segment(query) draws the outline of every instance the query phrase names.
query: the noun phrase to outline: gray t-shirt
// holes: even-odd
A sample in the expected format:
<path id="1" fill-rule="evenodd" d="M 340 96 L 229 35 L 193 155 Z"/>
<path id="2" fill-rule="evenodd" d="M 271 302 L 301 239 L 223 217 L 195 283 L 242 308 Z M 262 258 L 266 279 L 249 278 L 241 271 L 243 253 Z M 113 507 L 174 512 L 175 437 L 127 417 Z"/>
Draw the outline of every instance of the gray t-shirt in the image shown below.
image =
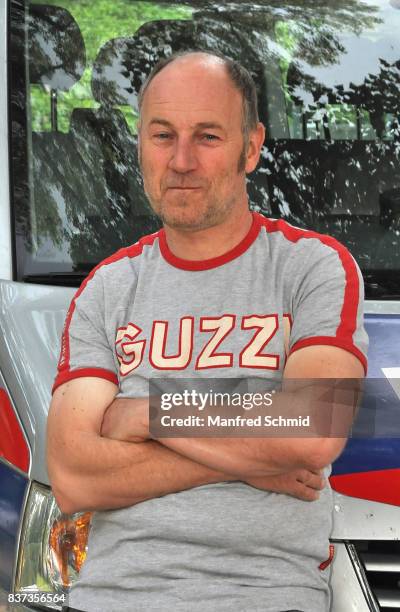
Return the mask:
<path id="1" fill-rule="evenodd" d="M 64 331 L 56 386 L 78 376 L 100 376 L 118 383 L 121 397 L 147 396 L 149 378 L 243 378 L 281 380 L 287 355 L 305 346 L 326 344 L 340 347 L 355 354 L 365 366 L 368 341 L 363 325 L 363 282 L 358 267 L 347 250 L 334 239 L 253 213 L 253 224 L 247 236 L 230 253 L 205 261 L 189 261 L 175 257 L 168 248 L 164 230 L 146 237 L 102 262 L 88 277 L 72 300 Z M 328 558 L 332 515 L 332 492 L 327 486 L 317 501 L 309 503 L 281 494 L 264 492 L 237 481 L 198 487 L 147 501 L 128 508 L 94 513 L 87 558 L 69 598 L 69 606 L 90 612 L 159 610 L 213 612 L 250 609 L 276 612 L 292 609 L 321 612 L 329 608 L 329 570 L 319 567 Z"/>

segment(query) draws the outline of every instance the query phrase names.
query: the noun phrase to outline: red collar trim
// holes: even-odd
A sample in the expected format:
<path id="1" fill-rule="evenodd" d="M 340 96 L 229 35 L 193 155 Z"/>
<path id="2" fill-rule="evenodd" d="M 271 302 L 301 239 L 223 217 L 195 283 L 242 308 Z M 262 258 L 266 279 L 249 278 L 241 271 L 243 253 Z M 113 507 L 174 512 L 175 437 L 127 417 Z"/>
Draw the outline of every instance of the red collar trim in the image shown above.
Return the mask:
<path id="1" fill-rule="evenodd" d="M 160 251 L 166 261 L 173 266 L 184 270 L 193 271 L 197 271 L 206 270 L 218 267 L 227 263 L 243 254 L 253 243 L 256 239 L 259 233 L 261 225 L 258 215 L 252 212 L 253 219 L 252 224 L 247 234 L 238 245 L 229 251 L 217 257 L 203 260 L 189 260 L 180 258 L 174 255 L 170 250 L 168 246 L 164 229 L 160 229 L 159 236 Z"/>

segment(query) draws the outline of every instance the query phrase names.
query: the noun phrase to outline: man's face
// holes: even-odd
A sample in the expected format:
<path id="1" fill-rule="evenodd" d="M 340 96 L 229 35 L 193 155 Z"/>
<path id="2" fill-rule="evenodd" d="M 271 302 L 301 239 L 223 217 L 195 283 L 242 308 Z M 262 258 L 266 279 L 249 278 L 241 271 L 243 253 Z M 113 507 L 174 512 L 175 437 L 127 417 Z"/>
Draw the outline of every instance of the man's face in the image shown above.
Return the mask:
<path id="1" fill-rule="evenodd" d="M 139 141 L 139 155 L 146 193 L 154 210 L 160 217 L 165 225 L 184 230 L 199 230 L 217 225 L 224 221 L 235 207 L 246 204 L 245 172 L 240 163 L 244 145 L 242 129 L 242 95 L 234 88 L 221 63 L 203 56 L 194 55 L 176 60 L 161 71 L 150 84 L 145 94 L 142 107 Z"/>

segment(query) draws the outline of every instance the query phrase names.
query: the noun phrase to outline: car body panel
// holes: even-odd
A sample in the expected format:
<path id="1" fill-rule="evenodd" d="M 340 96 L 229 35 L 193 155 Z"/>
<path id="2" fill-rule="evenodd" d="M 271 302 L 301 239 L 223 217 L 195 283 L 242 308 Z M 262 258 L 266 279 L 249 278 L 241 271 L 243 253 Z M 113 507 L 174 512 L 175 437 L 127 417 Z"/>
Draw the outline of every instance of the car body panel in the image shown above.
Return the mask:
<path id="1" fill-rule="evenodd" d="M 73 289 L 0 281 L 0 361 L 9 392 L 14 403 L 17 407 L 19 415 L 28 438 L 32 454 L 30 477 L 44 484 L 49 484 L 45 461 L 45 448 L 46 422 L 52 387 L 59 355 L 60 338 L 68 306 L 74 294 Z"/>
<path id="2" fill-rule="evenodd" d="M 331 577 L 331 586 L 334 596 L 332 600 L 331 612 L 369 612 L 370 609 L 366 601 L 361 587 L 356 575 L 350 558 L 348 554 L 344 543 L 335 543 L 334 563 L 332 564 Z"/>

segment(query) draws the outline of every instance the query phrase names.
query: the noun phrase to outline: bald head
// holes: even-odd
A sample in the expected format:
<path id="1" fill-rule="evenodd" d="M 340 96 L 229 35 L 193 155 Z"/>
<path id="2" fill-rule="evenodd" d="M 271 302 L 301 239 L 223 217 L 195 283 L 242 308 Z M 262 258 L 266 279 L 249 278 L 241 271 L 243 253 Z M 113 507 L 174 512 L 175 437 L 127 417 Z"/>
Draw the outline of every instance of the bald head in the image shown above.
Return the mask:
<path id="1" fill-rule="evenodd" d="M 228 74 L 224 60 L 213 55 L 202 52 L 190 52 L 178 56 L 168 61 L 163 62 L 159 70 L 154 69 L 141 91 L 139 109 L 141 110 L 146 98 L 150 91 L 166 89 L 171 82 L 173 87 L 173 82 L 186 83 L 190 81 L 199 81 L 199 88 L 201 78 L 206 82 L 210 84 L 218 83 L 230 88 L 235 88 Z"/>
<path id="2" fill-rule="evenodd" d="M 139 127 L 142 107 L 146 93 L 151 84 L 161 72 L 174 68 L 181 72 L 182 79 L 191 72 L 195 74 L 207 72 L 209 80 L 219 80 L 223 77 L 227 78 L 233 88 L 240 93 L 242 102 L 242 130 L 245 143 L 247 143 L 250 131 L 256 129 L 259 120 L 258 116 L 256 87 L 249 72 L 237 62 L 221 55 L 202 51 L 187 51 L 174 54 L 165 59 L 160 60 L 154 67 L 143 84 L 139 93 L 138 101 L 139 109 Z"/>

